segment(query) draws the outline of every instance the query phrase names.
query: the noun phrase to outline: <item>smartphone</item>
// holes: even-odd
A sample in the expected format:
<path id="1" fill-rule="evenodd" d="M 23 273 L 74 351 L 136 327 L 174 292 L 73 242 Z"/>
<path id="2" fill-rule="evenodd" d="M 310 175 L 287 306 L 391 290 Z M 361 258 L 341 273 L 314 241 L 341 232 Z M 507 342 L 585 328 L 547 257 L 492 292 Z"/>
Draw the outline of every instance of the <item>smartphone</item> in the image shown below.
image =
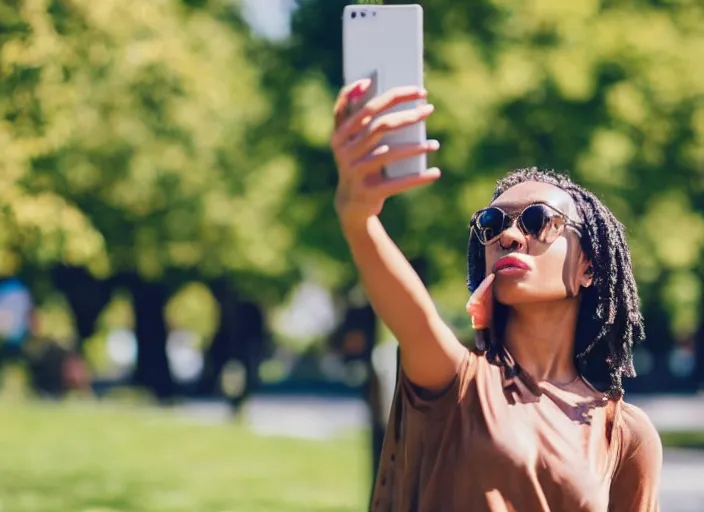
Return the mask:
<path id="1" fill-rule="evenodd" d="M 343 12 L 343 58 L 344 80 L 346 84 L 365 78 L 372 78 L 372 86 L 365 101 L 392 88 L 400 86 L 423 86 L 423 11 L 421 5 L 347 5 Z M 382 142 L 392 147 L 410 144 L 423 144 L 426 140 L 426 125 L 423 121 L 386 135 Z M 383 171 L 386 178 L 393 179 L 421 173 L 427 169 L 427 156 L 423 154 L 387 165 Z M 413 101 L 396 106 L 384 113 L 416 108 L 422 101 Z"/>

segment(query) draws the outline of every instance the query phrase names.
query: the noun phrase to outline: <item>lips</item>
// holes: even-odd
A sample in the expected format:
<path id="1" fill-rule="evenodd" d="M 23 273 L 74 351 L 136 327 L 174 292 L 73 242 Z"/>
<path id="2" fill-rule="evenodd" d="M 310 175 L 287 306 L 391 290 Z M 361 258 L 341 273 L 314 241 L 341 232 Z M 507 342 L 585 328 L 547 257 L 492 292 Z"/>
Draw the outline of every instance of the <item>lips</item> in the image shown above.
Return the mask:
<path id="1" fill-rule="evenodd" d="M 526 263 L 518 258 L 514 256 L 506 256 L 499 259 L 494 265 L 492 270 L 495 272 L 502 270 L 507 270 L 511 269 L 516 270 L 521 270 L 525 271 L 530 270 L 530 266 Z"/>

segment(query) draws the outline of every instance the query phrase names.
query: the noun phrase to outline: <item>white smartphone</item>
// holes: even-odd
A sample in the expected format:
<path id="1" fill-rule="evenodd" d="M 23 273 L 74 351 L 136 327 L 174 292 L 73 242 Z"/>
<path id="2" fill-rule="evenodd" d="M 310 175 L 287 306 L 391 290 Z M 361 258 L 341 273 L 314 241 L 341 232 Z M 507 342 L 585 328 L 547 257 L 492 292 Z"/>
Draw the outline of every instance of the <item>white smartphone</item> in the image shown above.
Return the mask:
<path id="1" fill-rule="evenodd" d="M 365 78 L 373 78 L 373 87 L 365 100 L 398 86 L 423 86 L 423 11 L 421 5 L 347 5 L 343 13 L 343 58 L 344 80 L 346 84 Z M 426 126 L 424 121 L 396 131 L 385 136 L 383 143 L 393 147 L 410 144 L 423 144 L 426 140 Z M 390 164 L 383 170 L 385 177 L 392 179 L 421 173 L 427 169 L 427 156 L 423 154 Z M 414 101 L 399 105 L 384 113 L 416 108 L 422 101 Z"/>

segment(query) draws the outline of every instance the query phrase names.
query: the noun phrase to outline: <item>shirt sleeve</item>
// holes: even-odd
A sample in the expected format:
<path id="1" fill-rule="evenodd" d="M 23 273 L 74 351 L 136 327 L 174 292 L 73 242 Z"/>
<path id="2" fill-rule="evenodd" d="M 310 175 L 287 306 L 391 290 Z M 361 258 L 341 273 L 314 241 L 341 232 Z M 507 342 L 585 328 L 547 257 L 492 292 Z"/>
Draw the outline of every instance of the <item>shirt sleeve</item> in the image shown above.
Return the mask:
<path id="1" fill-rule="evenodd" d="M 609 512 L 659 512 L 659 493 L 663 456 L 662 442 L 657 431 L 645 413 L 637 407 L 624 403 L 621 411 L 620 426 L 620 455 L 611 486 Z"/>
<path id="2" fill-rule="evenodd" d="M 437 449 L 444 440 L 446 435 L 454 435 L 446 430 L 460 409 L 459 404 L 466 402 L 469 395 L 466 391 L 476 372 L 479 357 L 474 353 L 467 350 L 455 377 L 446 389 L 438 393 L 432 393 L 412 383 L 401 368 L 399 374 L 383 444 L 378 473 L 375 483 L 371 508 L 374 512 L 418 509 L 415 499 L 419 489 L 421 474 L 421 468 L 425 454 Z"/>
<path id="3" fill-rule="evenodd" d="M 414 413 L 430 417 L 447 412 L 448 409 L 460 403 L 465 395 L 468 385 L 474 375 L 477 363 L 477 355 L 466 349 L 462 361 L 455 377 L 445 390 L 438 392 L 431 392 L 416 385 L 410 381 L 401 368 L 399 379 L 399 393 L 402 400 L 408 409 Z"/>

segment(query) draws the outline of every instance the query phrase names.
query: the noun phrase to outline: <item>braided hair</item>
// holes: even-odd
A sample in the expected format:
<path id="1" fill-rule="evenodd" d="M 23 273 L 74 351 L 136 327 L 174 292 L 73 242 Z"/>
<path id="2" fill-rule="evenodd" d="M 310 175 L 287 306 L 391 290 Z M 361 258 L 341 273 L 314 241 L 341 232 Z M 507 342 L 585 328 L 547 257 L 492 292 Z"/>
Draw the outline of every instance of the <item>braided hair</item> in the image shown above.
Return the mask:
<path id="1" fill-rule="evenodd" d="M 635 377 L 635 370 L 633 364 L 633 344 L 644 339 L 644 328 L 636 282 L 633 273 L 630 252 L 627 245 L 624 227 L 607 207 L 591 192 L 576 184 L 567 175 L 532 167 L 515 170 L 497 182 L 492 201 L 513 186 L 530 181 L 551 184 L 567 192 L 575 203 L 583 225 L 581 240 L 582 250 L 592 263 L 593 279 L 591 286 L 581 290 L 581 304 L 577 324 L 575 344 L 575 364 L 582 375 L 611 397 L 623 396 L 622 376 Z M 470 293 L 474 291 L 485 277 L 485 250 L 475 235 L 470 235 L 467 262 L 467 283 Z M 495 304 L 493 327 L 481 345 L 477 343 L 477 349 L 491 352 L 501 346 L 508 308 L 500 304 Z"/>

